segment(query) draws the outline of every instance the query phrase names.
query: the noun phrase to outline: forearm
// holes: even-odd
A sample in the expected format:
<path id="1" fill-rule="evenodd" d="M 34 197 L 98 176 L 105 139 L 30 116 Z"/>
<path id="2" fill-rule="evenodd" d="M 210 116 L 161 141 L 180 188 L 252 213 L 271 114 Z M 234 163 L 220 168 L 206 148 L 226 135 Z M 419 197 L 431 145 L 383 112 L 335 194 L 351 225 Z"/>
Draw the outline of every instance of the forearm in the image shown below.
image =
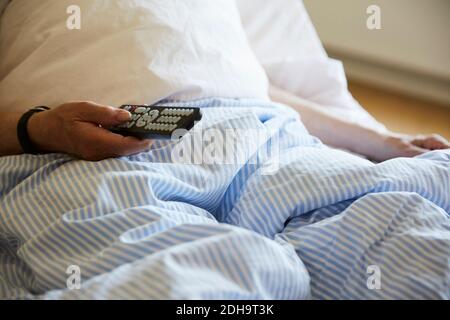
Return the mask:
<path id="1" fill-rule="evenodd" d="M 22 153 L 21 147 L 17 137 L 17 125 L 22 113 L 8 112 L 0 112 L 0 119 L 2 119 L 2 124 L 0 127 L 0 134 L 1 138 L 0 141 L 0 156 L 18 154 Z"/>
<path id="2" fill-rule="evenodd" d="M 0 136 L 2 137 L 0 140 L 0 156 L 22 154 L 23 151 L 18 139 L 17 132 L 17 127 L 19 120 L 23 114 L 23 112 L 0 112 L 0 118 L 3 122 L 3 124 L 0 128 Z M 29 120 L 27 124 L 27 129 L 30 140 L 42 151 L 44 150 L 41 145 L 39 139 L 40 136 L 44 137 L 48 136 L 47 130 L 47 126 L 45 123 L 41 123 L 41 114 L 36 112 Z"/>
<path id="3" fill-rule="evenodd" d="M 376 149 L 382 144 L 383 134 L 363 125 L 351 121 L 325 112 L 313 103 L 309 102 L 281 89 L 271 87 L 270 94 L 273 101 L 282 103 L 291 107 L 301 114 L 302 122 L 311 134 L 321 139 L 324 143 L 335 147 L 342 148 L 371 157 L 376 153 Z"/>

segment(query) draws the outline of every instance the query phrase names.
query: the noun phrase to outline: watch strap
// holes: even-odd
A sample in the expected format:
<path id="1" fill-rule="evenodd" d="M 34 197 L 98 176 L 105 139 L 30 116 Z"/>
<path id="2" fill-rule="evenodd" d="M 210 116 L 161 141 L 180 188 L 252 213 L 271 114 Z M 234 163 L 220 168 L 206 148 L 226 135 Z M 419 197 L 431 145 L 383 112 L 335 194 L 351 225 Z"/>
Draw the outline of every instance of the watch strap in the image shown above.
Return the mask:
<path id="1" fill-rule="evenodd" d="M 39 153 L 37 148 L 31 140 L 29 135 L 27 126 L 29 120 L 34 114 L 45 111 L 50 110 L 50 108 L 44 106 L 40 106 L 31 109 L 21 116 L 18 123 L 17 128 L 17 134 L 18 140 L 21 146 L 24 153 L 27 154 L 31 154 L 35 155 Z"/>

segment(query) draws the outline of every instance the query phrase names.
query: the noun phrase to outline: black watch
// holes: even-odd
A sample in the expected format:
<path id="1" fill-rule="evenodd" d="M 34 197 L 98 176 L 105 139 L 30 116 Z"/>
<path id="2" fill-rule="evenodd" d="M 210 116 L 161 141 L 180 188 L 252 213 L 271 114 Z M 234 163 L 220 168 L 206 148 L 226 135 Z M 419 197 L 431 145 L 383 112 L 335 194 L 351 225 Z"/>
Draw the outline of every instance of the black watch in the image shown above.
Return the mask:
<path id="1" fill-rule="evenodd" d="M 23 114 L 19 120 L 17 127 L 17 134 L 18 140 L 25 154 L 31 154 L 35 155 L 39 153 L 37 148 L 32 142 L 29 136 L 27 126 L 29 120 L 34 114 L 45 111 L 50 110 L 50 108 L 44 106 L 40 106 L 32 109 Z"/>

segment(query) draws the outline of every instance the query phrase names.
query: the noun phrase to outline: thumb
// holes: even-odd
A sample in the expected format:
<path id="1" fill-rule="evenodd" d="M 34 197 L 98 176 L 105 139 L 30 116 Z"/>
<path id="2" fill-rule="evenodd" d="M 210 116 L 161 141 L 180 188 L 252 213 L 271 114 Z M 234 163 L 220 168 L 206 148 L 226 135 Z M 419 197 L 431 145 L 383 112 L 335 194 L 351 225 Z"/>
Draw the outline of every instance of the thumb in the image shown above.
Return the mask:
<path id="1" fill-rule="evenodd" d="M 131 115 L 128 111 L 121 109 L 116 108 L 109 106 L 102 105 L 91 102 L 85 102 L 79 110 L 79 114 L 80 118 L 84 121 L 93 123 L 98 124 L 104 127 L 108 127 L 115 126 L 128 121 L 131 120 Z"/>

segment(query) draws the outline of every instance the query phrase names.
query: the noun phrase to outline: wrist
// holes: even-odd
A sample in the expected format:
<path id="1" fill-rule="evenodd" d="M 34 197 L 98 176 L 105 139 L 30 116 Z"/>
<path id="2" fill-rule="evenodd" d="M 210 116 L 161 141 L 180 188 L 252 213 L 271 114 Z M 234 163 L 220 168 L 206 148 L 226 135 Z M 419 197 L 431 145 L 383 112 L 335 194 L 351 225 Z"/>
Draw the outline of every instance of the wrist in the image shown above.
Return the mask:
<path id="1" fill-rule="evenodd" d="M 359 133 L 356 142 L 352 151 L 367 156 L 369 159 L 378 160 L 381 152 L 383 152 L 387 140 L 391 137 L 391 133 L 388 131 L 379 131 L 371 129 L 366 129 Z"/>
<path id="2" fill-rule="evenodd" d="M 27 129 L 29 137 L 31 141 L 35 147 L 39 152 L 45 152 L 52 151 L 49 142 L 51 135 L 50 125 L 47 119 L 48 113 L 50 111 L 45 111 L 43 112 L 35 113 L 29 120 L 27 124 Z"/>

